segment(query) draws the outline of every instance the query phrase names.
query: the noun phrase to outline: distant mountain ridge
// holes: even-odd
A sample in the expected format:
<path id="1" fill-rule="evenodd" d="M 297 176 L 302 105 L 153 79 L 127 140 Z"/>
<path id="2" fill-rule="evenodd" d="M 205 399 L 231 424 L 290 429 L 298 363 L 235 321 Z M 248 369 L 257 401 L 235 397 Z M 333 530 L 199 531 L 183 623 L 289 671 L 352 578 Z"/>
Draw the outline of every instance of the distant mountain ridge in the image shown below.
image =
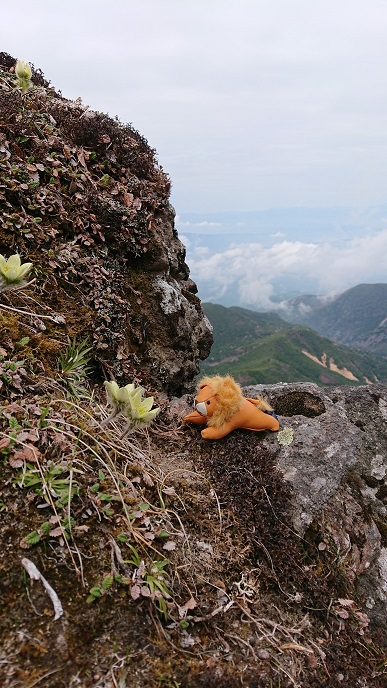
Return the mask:
<path id="1" fill-rule="evenodd" d="M 387 357 L 387 284 L 383 283 L 376 284 L 360 284 L 346 291 L 330 301 L 322 303 L 316 297 L 308 296 L 301 296 L 289 301 L 290 311 L 288 316 L 284 316 L 288 320 L 308 325 L 320 334 L 340 343 L 344 343 Z"/>
<path id="2" fill-rule="evenodd" d="M 202 303 L 203 309 L 213 327 L 214 343 L 209 356 L 201 365 L 201 372 L 208 374 L 231 374 L 243 385 L 260 384 L 270 384 L 280 382 L 310 381 L 322 386 L 367 384 L 387 380 L 387 361 L 381 357 L 364 352 L 357 351 L 345 345 L 335 343 L 304 325 L 295 325 L 284 321 L 275 313 L 260 313 L 237 307 L 227 308 L 218 304 Z"/>

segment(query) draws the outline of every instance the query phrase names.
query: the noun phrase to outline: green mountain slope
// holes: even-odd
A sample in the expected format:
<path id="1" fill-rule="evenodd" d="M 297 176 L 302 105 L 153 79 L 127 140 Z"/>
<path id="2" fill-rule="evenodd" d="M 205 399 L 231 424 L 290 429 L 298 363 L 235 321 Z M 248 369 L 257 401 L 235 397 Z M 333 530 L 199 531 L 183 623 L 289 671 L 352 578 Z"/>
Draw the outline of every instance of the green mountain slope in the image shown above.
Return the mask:
<path id="1" fill-rule="evenodd" d="M 360 284 L 350 289 L 323 305 L 316 297 L 302 296 L 289 302 L 291 309 L 289 320 L 308 325 L 321 334 L 335 341 L 352 345 L 387 357 L 387 284 L 380 283 L 378 284 Z M 308 306 L 311 310 L 307 312 L 298 309 L 301 303 Z"/>
<path id="2" fill-rule="evenodd" d="M 237 307 L 227 308 L 219 305 L 203 303 L 202 306 L 214 329 L 214 343 L 209 357 L 201 365 L 201 372 L 207 374 L 233 375 L 243 385 L 261 383 L 268 384 L 278 382 L 311 381 L 321 385 L 363 384 L 380 380 L 387 380 L 387 362 L 378 356 L 356 351 L 347 346 L 335 343 L 303 325 L 290 325 L 274 314 L 258 313 Z"/>

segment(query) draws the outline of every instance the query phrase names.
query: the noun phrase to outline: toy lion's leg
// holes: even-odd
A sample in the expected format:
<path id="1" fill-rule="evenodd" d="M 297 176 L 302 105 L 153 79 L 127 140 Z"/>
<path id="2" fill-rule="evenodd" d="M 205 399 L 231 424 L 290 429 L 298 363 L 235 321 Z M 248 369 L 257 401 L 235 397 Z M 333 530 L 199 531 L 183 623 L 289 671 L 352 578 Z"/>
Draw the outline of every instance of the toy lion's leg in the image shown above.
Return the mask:
<path id="1" fill-rule="evenodd" d="M 196 411 L 194 411 L 189 414 L 184 417 L 183 416 L 183 421 L 192 423 L 197 424 L 206 424 L 207 420 L 206 416 L 204 416 Z"/>
<path id="2" fill-rule="evenodd" d="M 201 434 L 204 439 L 220 439 L 228 435 L 235 427 L 230 424 L 225 424 L 220 428 L 208 427 L 201 431 Z"/>

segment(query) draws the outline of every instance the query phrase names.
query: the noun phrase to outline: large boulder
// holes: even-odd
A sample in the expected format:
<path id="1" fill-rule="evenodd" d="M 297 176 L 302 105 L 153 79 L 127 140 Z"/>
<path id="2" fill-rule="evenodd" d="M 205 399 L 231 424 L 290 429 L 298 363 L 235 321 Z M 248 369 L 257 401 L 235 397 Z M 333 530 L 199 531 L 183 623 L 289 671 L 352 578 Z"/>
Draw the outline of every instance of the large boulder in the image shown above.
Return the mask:
<path id="1" fill-rule="evenodd" d="M 287 428 L 293 430 L 293 436 L 267 435 L 262 442 L 268 451 L 279 441 L 281 447 L 276 459 L 277 466 L 292 489 L 293 528 L 305 539 L 314 538 L 322 552 L 330 550 L 340 560 L 347 576 L 354 581 L 367 613 L 377 626 L 386 628 L 387 592 L 387 388 L 384 384 L 352 388 L 340 387 L 323 389 L 308 383 L 248 387 L 245 391 L 248 396 L 266 392 L 280 417 L 282 429 Z"/>

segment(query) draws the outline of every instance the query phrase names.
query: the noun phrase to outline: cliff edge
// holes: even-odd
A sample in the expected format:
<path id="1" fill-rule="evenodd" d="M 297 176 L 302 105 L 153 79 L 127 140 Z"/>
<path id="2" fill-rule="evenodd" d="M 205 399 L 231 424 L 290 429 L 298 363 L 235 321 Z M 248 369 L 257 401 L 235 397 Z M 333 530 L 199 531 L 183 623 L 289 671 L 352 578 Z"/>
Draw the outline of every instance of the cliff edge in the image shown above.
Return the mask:
<path id="1" fill-rule="evenodd" d="M 32 87 L 24 94 L 15 85 L 15 58 L 0 52 L 0 253 L 6 256 L 18 252 L 23 261 L 33 262 L 36 321 L 29 320 L 30 346 L 39 348 L 46 373 L 52 371 L 53 364 L 68 336 L 81 341 L 86 337 L 93 351 L 95 378 L 114 377 L 118 382 L 136 379 L 169 394 L 179 394 L 189 390 L 198 371 L 198 360 L 208 355 L 212 341 L 211 327 L 203 313 L 185 258 L 185 251 L 174 225 L 174 212 L 169 200 L 171 182 L 157 161 L 155 152 L 135 129 L 101 113 L 92 111 L 80 101 L 67 101 L 49 85 L 39 70 L 32 69 Z M 19 335 L 10 324 L 3 323 L 2 337 L 12 343 Z M 9 306 L 20 309 L 27 304 L 18 293 L 9 293 Z M 55 313 L 60 313 L 60 322 L 55 322 Z"/>

